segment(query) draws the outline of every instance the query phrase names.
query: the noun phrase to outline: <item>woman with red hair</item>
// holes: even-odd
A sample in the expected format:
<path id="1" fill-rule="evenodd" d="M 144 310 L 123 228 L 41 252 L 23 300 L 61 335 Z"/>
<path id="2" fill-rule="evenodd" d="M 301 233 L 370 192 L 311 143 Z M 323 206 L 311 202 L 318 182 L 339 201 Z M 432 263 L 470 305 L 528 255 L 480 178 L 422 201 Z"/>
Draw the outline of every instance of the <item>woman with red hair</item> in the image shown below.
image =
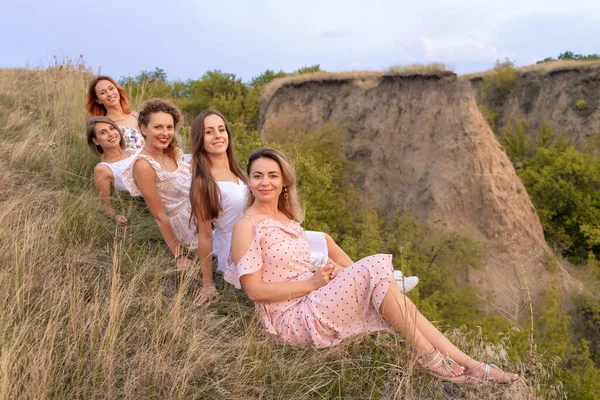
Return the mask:
<path id="1" fill-rule="evenodd" d="M 139 149 L 143 148 L 145 142 L 138 126 L 138 112 L 132 111 L 128 103 L 125 91 L 121 86 L 110 77 L 99 75 L 92 80 L 89 86 L 86 107 L 91 117 L 101 116 L 105 116 L 111 119 L 117 123 L 125 140 L 127 148 Z"/>

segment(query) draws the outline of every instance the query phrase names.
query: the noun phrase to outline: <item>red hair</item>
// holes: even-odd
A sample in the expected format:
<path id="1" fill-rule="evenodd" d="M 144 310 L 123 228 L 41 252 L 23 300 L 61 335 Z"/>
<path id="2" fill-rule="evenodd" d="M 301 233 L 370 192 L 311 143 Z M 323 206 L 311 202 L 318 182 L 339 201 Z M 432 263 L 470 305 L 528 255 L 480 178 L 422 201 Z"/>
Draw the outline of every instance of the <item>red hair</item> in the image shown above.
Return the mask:
<path id="1" fill-rule="evenodd" d="M 108 113 L 106 109 L 102 104 L 99 104 L 95 89 L 96 85 L 102 80 L 106 80 L 112 83 L 116 88 L 120 96 L 120 105 L 124 114 L 131 114 L 131 109 L 128 102 L 124 88 L 111 78 L 107 76 L 98 75 L 92 80 L 88 88 L 88 93 L 86 107 L 91 117 L 104 116 Z"/>

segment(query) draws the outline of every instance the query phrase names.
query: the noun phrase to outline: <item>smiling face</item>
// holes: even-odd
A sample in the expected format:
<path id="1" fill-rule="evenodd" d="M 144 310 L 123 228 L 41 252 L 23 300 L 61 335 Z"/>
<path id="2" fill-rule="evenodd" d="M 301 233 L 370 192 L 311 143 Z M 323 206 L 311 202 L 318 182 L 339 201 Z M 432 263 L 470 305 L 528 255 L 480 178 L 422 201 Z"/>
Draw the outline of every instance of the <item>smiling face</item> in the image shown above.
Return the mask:
<path id="1" fill-rule="evenodd" d="M 253 162 L 250 168 L 249 184 L 253 195 L 257 201 L 264 202 L 277 202 L 282 191 L 284 184 L 282 172 L 278 163 L 274 160 L 269 158 L 264 157 L 258 159 Z"/>
<path id="2" fill-rule="evenodd" d="M 222 155 L 226 153 L 229 143 L 229 136 L 225 125 L 225 121 L 219 116 L 215 114 L 211 114 L 204 118 L 204 136 L 203 141 L 204 149 L 208 155 Z"/>
<path id="3" fill-rule="evenodd" d="M 108 123 L 102 122 L 96 122 L 94 129 L 95 137 L 91 139 L 95 145 L 102 147 L 103 151 L 117 147 L 121 147 L 121 135 L 119 131 L 112 125 Z"/>
<path id="4" fill-rule="evenodd" d="M 140 129 L 146 140 L 146 144 L 155 148 L 163 150 L 167 148 L 173 139 L 175 132 L 175 125 L 173 117 L 171 114 L 163 112 L 155 112 L 150 117 L 148 125 L 140 125 Z"/>
<path id="5" fill-rule="evenodd" d="M 116 86 L 111 82 L 107 80 L 100 80 L 95 87 L 95 91 L 98 103 L 107 107 L 115 107 L 120 104 L 120 95 L 118 91 Z"/>

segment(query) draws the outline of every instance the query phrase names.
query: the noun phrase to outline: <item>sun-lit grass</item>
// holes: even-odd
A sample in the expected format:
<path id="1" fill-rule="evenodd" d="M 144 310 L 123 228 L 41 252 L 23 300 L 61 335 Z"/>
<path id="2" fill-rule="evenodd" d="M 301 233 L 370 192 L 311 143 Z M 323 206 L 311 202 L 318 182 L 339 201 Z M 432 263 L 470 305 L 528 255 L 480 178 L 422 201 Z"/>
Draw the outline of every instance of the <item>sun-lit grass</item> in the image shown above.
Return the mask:
<path id="1" fill-rule="evenodd" d="M 267 337 L 254 315 L 253 306 L 244 295 L 217 279 L 222 295 L 210 306 L 198 307 L 191 302 L 197 285 L 198 269 L 182 275 L 173 270 L 174 266 L 143 203 L 123 195 L 117 206 L 125 210 L 131 223 L 127 229 L 118 228 L 96 211 L 97 200 L 89 178 L 95 161 L 84 143 L 84 99 L 86 86 L 91 74 L 84 68 L 66 65 L 45 70 L 0 70 L 0 169 L 0 308 L 0 398 L 216 398 L 239 399 L 264 398 L 388 398 L 421 399 L 425 398 L 512 399 L 536 397 L 545 387 L 548 370 L 540 366 L 535 374 L 514 385 L 458 386 L 444 383 L 421 372 L 401 337 L 387 334 L 360 337 L 326 350 L 293 348 Z M 476 333 L 451 332 L 451 336 L 468 352 L 519 372 L 524 367 L 507 360 L 505 343 L 492 345 Z"/>

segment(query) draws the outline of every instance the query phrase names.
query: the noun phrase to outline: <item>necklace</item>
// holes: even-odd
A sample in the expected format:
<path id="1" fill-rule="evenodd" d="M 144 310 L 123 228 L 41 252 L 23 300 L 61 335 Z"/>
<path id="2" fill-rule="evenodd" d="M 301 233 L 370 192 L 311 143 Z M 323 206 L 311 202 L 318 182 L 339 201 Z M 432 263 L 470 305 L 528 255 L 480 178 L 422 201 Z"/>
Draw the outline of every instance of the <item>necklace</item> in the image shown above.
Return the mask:
<path id="1" fill-rule="evenodd" d="M 166 161 L 164 155 L 162 153 L 160 158 L 155 156 L 152 154 L 147 150 L 145 150 L 148 155 L 149 155 L 154 159 L 159 161 L 159 164 L 162 164 L 165 168 L 167 165 Z"/>
<path id="2" fill-rule="evenodd" d="M 118 122 L 124 121 L 128 116 L 128 114 L 123 114 L 121 118 L 117 119 L 113 119 L 113 121 Z"/>

